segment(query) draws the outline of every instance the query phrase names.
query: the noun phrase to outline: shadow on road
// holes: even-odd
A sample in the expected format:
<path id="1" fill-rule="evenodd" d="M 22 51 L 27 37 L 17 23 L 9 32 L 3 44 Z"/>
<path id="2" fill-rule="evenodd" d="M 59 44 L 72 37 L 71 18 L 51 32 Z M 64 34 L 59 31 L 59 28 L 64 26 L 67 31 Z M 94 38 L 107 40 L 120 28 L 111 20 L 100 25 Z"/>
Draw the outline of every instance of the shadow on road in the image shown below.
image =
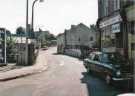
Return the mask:
<path id="1" fill-rule="evenodd" d="M 92 74 L 88 74 L 87 72 L 82 72 L 83 78 L 81 78 L 81 83 L 85 83 L 87 87 L 88 92 L 88 96 L 117 96 L 115 95 L 119 94 L 123 92 L 121 90 L 116 88 L 112 86 L 107 85 L 103 80 L 98 78 Z"/>
<path id="2" fill-rule="evenodd" d="M 63 54 L 55 53 L 51 53 L 54 55 L 66 56 L 69 57 L 76 58 L 80 59 L 79 58 L 71 55 Z M 80 61 L 82 61 L 81 59 Z"/>
<path id="3" fill-rule="evenodd" d="M 61 54 L 55 53 L 52 54 L 55 55 L 59 55 Z"/>

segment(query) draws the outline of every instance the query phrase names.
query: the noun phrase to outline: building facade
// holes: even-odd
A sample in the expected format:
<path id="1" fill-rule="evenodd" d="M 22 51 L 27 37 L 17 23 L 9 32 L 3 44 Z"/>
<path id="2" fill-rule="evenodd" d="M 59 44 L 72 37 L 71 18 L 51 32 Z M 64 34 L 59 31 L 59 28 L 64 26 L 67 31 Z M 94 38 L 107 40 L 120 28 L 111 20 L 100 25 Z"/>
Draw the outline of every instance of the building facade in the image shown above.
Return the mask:
<path id="1" fill-rule="evenodd" d="M 65 39 L 64 34 L 59 34 L 57 37 L 57 53 L 63 54 L 64 53 L 65 43 Z"/>
<path id="2" fill-rule="evenodd" d="M 11 57 L 11 48 L 10 50 L 11 46 L 10 44 L 9 44 L 11 40 L 11 32 L 5 28 L 0 28 L 0 65 L 4 65 L 8 63 L 9 61 L 10 63 L 10 59 L 14 59 Z"/>
<path id="3" fill-rule="evenodd" d="M 127 13 L 126 9 L 134 4 L 135 0 L 98 0 L 98 18 L 97 25 L 99 30 L 100 36 L 100 46 L 102 51 L 111 52 L 118 52 L 124 56 L 129 59 L 131 59 L 131 46 L 129 41 L 131 41 L 129 36 L 130 32 L 128 32 L 132 29 L 129 22 L 127 20 Z"/>
<path id="4" fill-rule="evenodd" d="M 95 46 L 96 40 L 96 32 L 90 29 L 90 28 L 85 25 L 81 23 L 77 25 L 71 25 L 71 28 L 69 30 L 65 30 L 65 32 L 64 33 L 59 35 L 57 38 L 58 44 L 62 43 L 64 46 L 64 52 L 69 55 L 71 55 L 77 57 L 81 57 L 83 54 L 83 56 L 88 54 L 89 49 L 92 48 L 93 48 L 94 44 Z"/>
<path id="5" fill-rule="evenodd" d="M 71 29 L 70 30 L 66 30 L 66 44 L 67 46 L 71 46 L 73 48 L 80 48 L 80 46 L 86 46 L 90 48 L 93 47 L 94 43 L 95 45 L 96 39 L 96 32 L 93 32 L 90 28 L 85 25 L 81 23 L 77 25 L 71 25 Z"/>
<path id="6" fill-rule="evenodd" d="M 127 30 L 128 28 L 128 43 L 129 55 L 131 59 L 135 59 L 134 56 L 135 58 L 135 4 L 126 8 L 126 14 L 128 26 Z"/>

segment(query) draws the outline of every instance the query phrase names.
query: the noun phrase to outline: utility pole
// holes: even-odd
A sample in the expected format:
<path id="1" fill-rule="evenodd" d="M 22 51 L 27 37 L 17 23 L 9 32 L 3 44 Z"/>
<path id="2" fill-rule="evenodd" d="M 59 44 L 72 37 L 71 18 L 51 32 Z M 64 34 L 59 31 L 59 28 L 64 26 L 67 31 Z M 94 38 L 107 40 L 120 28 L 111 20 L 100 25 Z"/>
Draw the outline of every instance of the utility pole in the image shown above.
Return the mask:
<path id="1" fill-rule="evenodd" d="M 6 29 L 4 29 L 4 49 L 5 47 L 4 53 L 5 57 L 4 55 L 4 62 L 6 65 L 7 61 L 6 56 L 7 58 L 6 54 L 7 56 L 6 51 L 6 46 L 7 48 L 6 43 L 6 36 L 7 38 L 6 33 Z"/>
<path id="2" fill-rule="evenodd" d="M 28 13 L 29 1 L 27 0 L 26 3 L 26 42 L 25 46 L 26 44 L 25 48 L 26 46 L 26 50 L 25 53 L 26 51 L 25 56 L 25 65 L 28 65 L 28 16 L 29 18 Z"/>

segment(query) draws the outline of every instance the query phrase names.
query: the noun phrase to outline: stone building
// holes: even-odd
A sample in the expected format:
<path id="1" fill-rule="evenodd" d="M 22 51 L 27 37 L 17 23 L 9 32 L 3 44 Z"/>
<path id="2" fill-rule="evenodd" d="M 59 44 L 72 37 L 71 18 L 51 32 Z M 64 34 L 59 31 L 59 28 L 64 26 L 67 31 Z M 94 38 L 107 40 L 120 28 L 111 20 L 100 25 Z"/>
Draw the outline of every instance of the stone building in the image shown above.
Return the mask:
<path id="1" fill-rule="evenodd" d="M 85 25 L 81 23 L 77 25 L 71 25 L 71 28 L 69 30 L 65 30 L 65 32 L 56 38 L 60 38 L 58 39 L 57 39 L 60 44 L 61 42 L 59 41 L 63 39 L 65 41 L 61 43 L 64 43 L 64 52 L 69 55 L 71 55 L 77 57 L 81 57 L 83 54 L 83 56 L 88 54 L 89 49 L 92 48 L 93 48 L 94 44 L 95 46 L 96 40 L 96 32 L 92 30 L 88 27 Z"/>
<path id="2" fill-rule="evenodd" d="M 91 46 L 92 48 L 94 44 L 96 39 L 95 36 L 96 32 L 94 32 L 91 30 L 90 29 L 90 28 L 85 25 L 81 23 L 77 25 L 71 25 L 71 29 L 69 30 L 65 30 L 67 31 L 66 34 L 66 39 L 67 43 L 66 41 L 67 46 L 72 46 L 72 48 L 77 48 L 81 46 L 86 46 L 91 48 Z"/>
<path id="3" fill-rule="evenodd" d="M 126 10 L 127 24 L 128 36 L 127 34 L 128 40 L 128 50 L 129 58 L 134 59 L 135 59 L 134 56 L 135 58 L 135 4 L 133 5 L 132 5 L 126 8 L 125 10 Z"/>
<path id="4" fill-rule="evenodd" d="M 135 0 L 98 0 L 98 18 L 97 25 L 99 30 L 100 38 L 101 36 L 100 43 L 101 47 L 100 45 L 102 51 L 113 52 L 118 52 L 124 56 L 129 59 L 131 59 L 131 46 L 135 45 L 131 43 L 130 36 L 131 38 L 130 30 L 133 29 L 131 23 L 130 23 L 127 21 L 128 17 L 126 14 L 128 14 L 126 10 L 129 10 L 127 9 L 130 5 L 131 6 L 134 4 Z"/>
<path id="5" fill-rule="evenodd" d="M 64 53 L 65 43 L 65 39 L 64 34 L 59 34 L 57 37 L 57 53 L 61 53 L 60 54 Z"/>

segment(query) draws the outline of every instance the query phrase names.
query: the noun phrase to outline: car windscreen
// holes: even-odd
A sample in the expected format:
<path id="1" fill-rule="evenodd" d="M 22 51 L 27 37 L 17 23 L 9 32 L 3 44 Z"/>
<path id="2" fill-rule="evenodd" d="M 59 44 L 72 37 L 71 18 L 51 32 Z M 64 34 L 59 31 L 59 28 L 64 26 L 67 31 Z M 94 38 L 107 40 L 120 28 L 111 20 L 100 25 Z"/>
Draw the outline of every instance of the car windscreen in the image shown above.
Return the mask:
<path id="1" fill-rule="evenodd" d="M 104 54 L 100 55 L 100 58 L 101 62 L 107 63 L 116 64 L 120 63 L 120 64 L 125 62 L 125 61 L 124 57 L 119 54 L 115 53 L 102 53 Z"/>

